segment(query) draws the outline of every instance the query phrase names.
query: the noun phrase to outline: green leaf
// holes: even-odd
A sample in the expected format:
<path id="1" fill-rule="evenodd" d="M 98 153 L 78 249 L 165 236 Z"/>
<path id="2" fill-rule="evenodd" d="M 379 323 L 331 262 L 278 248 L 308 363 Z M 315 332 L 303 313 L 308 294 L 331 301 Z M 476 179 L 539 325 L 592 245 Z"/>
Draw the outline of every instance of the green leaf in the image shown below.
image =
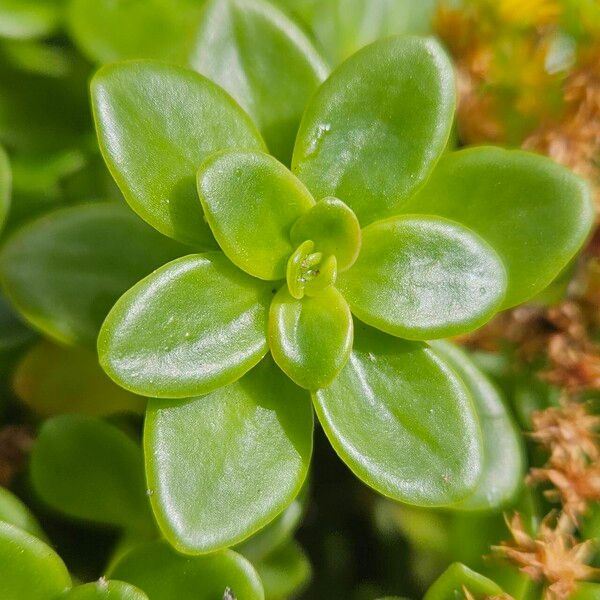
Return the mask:
<path id="1" fill-rule="evenodd" d="M 8 157 L 2 146 L 0 146 L 0 231 L 4 224 L 9 211 L 11 200 L 12 177 L 11 173 L 11 169 Z"/>
<path id="2" fill-rule="evenodd" d="M 7 489 L 0 486 L 0 522 L 6 522 L 42 540 L 47 539 L 37 520 L 24 503 Z"/>
<path id="3" fill-rule="evenodd" d="M 425 187 L 403 208 L 403 212 L 414 212 L 434 214 L 455 220 L 468 227 L 485 239 L 497 252 L 505 264 L 508 274 L 508 290 L 503 306 L 509 308 L 531 298 L 548 286 L 579 250 L 587 237 L 594 220 L 594 212 L 588 187 L 584 182 L 570 171 L 547 158 L 538 155 L 489 147 L 464 150 L 450 154 L 443 158 Z"/>
<path id="4" fill-rule="evenodd" d="M 366 323 L 397 336 L 419 340 L 446 337 L 473 330 L 487 322 L 499 310 L 506 288 L 506 274 L 502 263 L 492 248 L 480 238 L 459 224 L 433 217 L 413 216 L 400 216 L 373 224 L 363 230 L 362 250 L 352 269 L 340 274 L 337 285 L 348 301 L 354 314 Z"/>
<path id="5" fill-rule="evenodd" d="M 256 122 L 273 155 L 289 165 L 299 123 L 307 101 L 314 91 L 327 76 L 329 70 L 304 31 L 271 3 L 260 0 L 213 0 L 206 6 L 195 49 L 191 62 L 194 68 L 220 85 L 231 94 Z"/>
<path id="6" fill-rule="evenodd" d="M 475 489 L 481 469 L 482 445 L 476 414 L 467 390 L 451 369 L 423 344 L 399 340 L 355 322 L 354 350 L 344 370 L 328 388 L 316 392 L 313 397 L 316 412 L 327 436 L 340 457 L 360 479 L 381 493 L 393 499 L 411 504 L 431 506 L 449 505 L 464 498 Z"/>
<path id="7" fill-rule="evenodd" d="M 274 359 L 281 369 L 299 386 L 312 390 L 328 386 L 345 365 L 352 349 L 353 329 L 352 317 L 347 303 L 337 289 L 330 287 L 313 297 L 306 296 L 300 300 L 293 298 L 285 285 L 279 291 L 271 303 L 269 317 L 269 346 Z"/>
<path id="8" fill-rule="evenodd" d="M 187 63 L 190 55 L 204 2 L 197 0 L 136 0 L 132 1 L 96 0 L 70 0 L 67 14 L 69 30 L 74 41 L 84 54 L 93 61 L 99 63 L 107 63 L 125 59 L 159 59 L 171 62 Z"/>
<path id="9" fill-rule="evenodd" d="M 232 545 L 247 538 L 271 521 L 288 506 L 298 494 L 306 476 L 312 451 L 313 416 L 308 395 L 291 383 L 268 357 L 240 380 L 200 398 L 177 402 L 149 401 L 144 438 L 148 484 L 155 516 L 165 537 L 180 551 L 188 553 L 206 553 Z"/>
<path id="10" fill-rule="evenodd" d="M 32 326 L 61 343 L 93 345 L 102 321 L 119 296 L 135 283 L 160 265 L 182 254 L 185 248 L 155 232 L 123 206 L 109 203 L 94 203 L 55 211 L 28 224 L 10 237 L 0 253 L 0 280 L 9 299 Z"/>
<path id="11" fill-rule="evenodd" d="M 502 589 L 495 583 L 489 579 L 472 570 L 460 563 L 455 562 L 438 578 L 425 594 L 423 600 L 455 600 L 457 596 L 463 594 L 464 587 L 471 593 L 477 596 L 483 595 L 487 596 L 498 595 L 503 593 Z"/>
<path id="12" fill-rule="evenodd" d="M 60 600 L 148 600 L 148 596 L 143 592 L 137 588 L 127 583 L 112 580 L 108 581 L 102 578 L 100 580 L 73 588 L 60 597 Z"/>
<path id="13" fill-rule="evenodd" d="M 2 584 L 2 600 L 46 600 L 56 597 L 70 587 L 71 581 L 65 565 L 57 554 L 47 545 L 35 537 L 7 523 L 0 522 L 0 580 Z"/>
<path id="14" fill-rule="evenodd" d="M 352 266 L 358 257 L 361 245 L 361 232 L 358 220 L 350 208 L 337 198 L 329 197 L 321 200 L 313 208 L 298 219 L 292 228 L 290 236 L 293 244 L 297 246 L 307 240 L 314 241 L 316 251 L 320 251 L 325 255 L 332 255 L 336 257 L 338 270 L 342 271 Z"/>
<path id="15" fill-rule="evenodd" d="M 204 556 L 193 557 L 176 554 L 165 542 L 157 541 L 134 549 L 120 560 L 111 572 L 111 577 L 129 581 L 147 593 L 152 600 L 172 600 L 184 598 L 194 598 L 194 600 L 220 600 L 228 587 L 239 600 L 264 600 L 264 593 L 259 577 L 250 563 L 240 555 L 232 551 L 224 551 Z"/>
<path id="16" fill-rule="evenodd" d="M 472 396 L 482 430 L 484 459 L 483 472 L 474 493 L 454 508 L 469 510 L 498 509 L 513 501 L 522 487 L 525 469 L 525 457 L 522 439 L 513 419 L 497 389 L 491 382 L 475 365 L 464 351 L 447 342 L 435 342 L 432 347 L 454 370 L 464 382 Z"/>
<path id="17" fill-rule="evenodd" d="M 575 591 L 569 596 L 569 600 L 600 600 L 600 584 L 594 583 L 579 582 Z"/>
<path id="18" fill-rule="evenodd" d="M 53 33 L 59 26 L 62 14 L 62 5 L 65 0 L 2 0 L 0 7 L 0 37 L 19 39 L 26 39 L 40 37 Z"/>
<path id="19" fill-rule="evenodd" d="M 120 298 L 107 317 L 98 339 L 100 363 L 112 379 L 125 388 L 136 393 L 156 397 L 185 398 L 206 393 L 236 380 L 260 361 L 267 351 L 267 330 L 268 308 L 272 295 L 270 285 L 250 277 L 232 265 L 222 253 L 214 252 L 187 256 L 167 264 L 140 282 Z"/>
<path id="20" fill-rule="evenodd" d="M 249 118 L 231 98 L 217 85 L 192 70 L 152 61 L 129 61 L 106 66 L 98 71 L 91 83 L 92 104 L 100 148 L 109 169 L 128 203 L 145 220 L 164 234 L 201 249 L 214 248 L 214 241 L 202 213 L 195 186 L 195 174 L 202 161 L 214 152 L 230 148 L 262 150 L 264 146 L 259 133 Z"/>
<path id="21" fill-rule="evenodd" d="M 283 600 L 298 595 L 308 584 L 311 578 L 312 570 L 310 562 L 302 548 L 297 542 L 292 540 L 262 561 L 255 565 L 261 578 L 265 591 L 265 595 L 268 600 Z"/>
<path id="22" fill-rule="evenodd" d="M 128 436 L 118 429 L 98 419 L 76 415 L 65 415 L 46 420 L 42 426 L 31 455 L 31 481 L 36 492 L 43 501 L 55 510 L 71 517 L 145 532 L 153 528 L 144 478 L 141 450 Z"/>
<path id="23" fill-rule="evenodd" d="M 112 382 L 99 366 L 96 354 L 86 349 L 59 346 L 46 341 L 41 341 L 30 349 L 23 357 L 18 364 L 13 377 L 13 387 L 19 399 L 23 401 L 39 416 L 46 417 L 66 413 L 80 413 L 92 416 L 100 416 L 123 412 L 142 413 L 145 407 L 145 399 L 126 391 Z"/>
<path id="24" fill-rule="evenodd" d="M 300 524 L 305 508 L 307 483 L 306 483 L 300 493 L 285 510 L 265 527 L 241 543 L 235 546 L 235 550 L 244 556 L 254 564 L 256 564 L 262 560 L 289 541 L 294 532 Z"/>
<path id="25" fill-rule="evenodd" d="M 314 205 L 314 201 L 302 183 L 274 158 L 266 154 L 255 152 L 233 152 L 214 154 L 200 167 L 197 177 L 198 193 L 209 225 L 221 249 L 234 264 L 251 275 L 268 281 L 285 278 L 287 260 L 295 249 L 290 240 L 290 230 L 297 219 Z"/>
<path id="26" fill-rule="evenodd" d="M 339 198 L 353 210 L 363 226 L 396 213 L 403 201 L 425 181 L 445 147 L 450 133 L 455 103 L 455 92 L 452 66 L 441 47 L 434 40 L 408 37 L 396 37 L 379 41 L 357 53 L 336 69 L 311 99 L 302 119 L 292 161 L 293 169 L 317 199 L 332 195 Z"/>
<path id="27" fill-rule="evenodd" d="M 30 329 L 16 312 L 2 293 L 0 291 L 0 352 L 11 352 L 23 346 L 35 338 L 34 332 Z"/>

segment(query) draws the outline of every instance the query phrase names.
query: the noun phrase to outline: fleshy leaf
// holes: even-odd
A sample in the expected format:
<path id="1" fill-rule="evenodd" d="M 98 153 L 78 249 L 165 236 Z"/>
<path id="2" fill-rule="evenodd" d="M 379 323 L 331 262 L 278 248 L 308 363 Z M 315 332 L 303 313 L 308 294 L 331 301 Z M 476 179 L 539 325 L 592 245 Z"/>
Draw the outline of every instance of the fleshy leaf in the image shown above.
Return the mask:
<path id="1" fill-rule="evenodd" d="M 11 198 L 12 178 L 11 169 L 7 154 L 4 149 L 0 145 L 0 231 L 4 224 L 9 210 Z"/>
<path id="2" fill-rule="evenodd" d="M 425 181 L 445 147 L 450 133 L 455 103 L 454 77 L 451 63 L 437 42 L 428 38 L 396 37 L 379 41 L 358 52 L 337 68 L 311 99 L 302 119 L 292 162 L 293 169 L 317 199 L 332 196 L 339 198 L 353 210 L 363 226 L 398 212 L 399 206 Z"/>
<path id="3" fill-rule="evenodd" d="M 162 532 L 173 546 L 185 553 L 206 553 L 232 545 L 245 539 L 264 526 L 285 509 L 299 492 L 308 470 L 312 449 L 313 416 L 308 394 L 291 383 L 272 362 L 268 357 L 238 382 L 196 399 L 169 403 L 150 400 L 145 429 L 146 470 L 152 506 Z"/>
<path id="4" fill-rule="evenodd" d="M 290 230 L 299 217 L 314 205 L 314 200 L 301 182 L 284 166 L 271 156 L 257 152 L 238 152 L 234 151 L 212 155 L 200 168 L 197 175 L 198 193 L 209 225 L 222 250 L 232 262 L 248 273 L 265 281 L 285 278 L 286 264 L 294 249 L 290 240 Z"/>
<path id="5" fill-rule="evenodd" d="M 257 123 L 272 153 L 283 162 L 289 164 L 299 122 L 308 99 L 328 74 L 328 68 L 302 29 L 271 3 L 260 0 L 212 0 L 206 7 L 191 62 L 193 67 L 220 85 L 231 94 Z"/>
<path id="6" fill-rule="evenodd" d="M 46 341 L 40 341 L 25 354 L 19 362 L 13 376 L 13 387 L 19 399 L 26 403 L 37 415 L 44 417 L 67 413 L 79 413 L 94 416 L 100 416 L 123 412 L 142 413 L 145 407 L 145 399 L 126 391 L 111 381 L 99 366 L 96 353 L 85 349 L 59 346 Z"/>
<path id="7" fill-rule="evenodd" d="M 0 7 L 0 37 L 19 39 L 29 39 L 48 35 L 54 32 L 60 24 L 63 0 L 3 0 Z"/>
<path id="8" fill-rule="evenodd" d="M 337 198 L 329 197 L 321 200 L 309 211 L 300 217 L 291 229 L 291 240 L 294 245 L 298 245 L 307 240 L 313 240 L 316 250 L 321 251 L 325 255 L 332 255 L 336 257 L 338 270 L 342 271 L 352 266 L 358 256 L 361 244 L 361 232 L 358 220 L 350 208 Z"/>
<path id="9" fill-rule="evenodd" d="M 500 595 L 504 592 L 495 582 L 472 570 L 460 563 L 453 563 L 433 584 L 426 593 L 423 600 L 454 600 L 458 595 L 462 595 L 465 588 L 472 594 L 478 597 L 482 595 L 489 596 Z"/>
<path id="10" fill-rule="evenodd" d="M 204 556 L 186 556 L 175 553 L 163 540 L 139 546 L 124 556 L 111 571 L 110 576 L 130 582 L 146 592 L 152 600 L 172 600 L 176 598 L 194 598 L 194 600 L 217 600 L 222 598 L 226 587 L 240 600 L 264 600 L 263 588 L 258 575 L 250 563 L 239 554 L 228 550 Z"/>
<path id="11" fill-rule="evenodd" d="M 296 597 L 306 586 L 311 579 L 312 571 L 310 562 L 302 548 L 297 542 L 291 540 L 286 544 L 255 565 L 264 585 L 266 597 L 275 599 Z"/>
<path id="12" fill-rule="evenodd" d="M 447 337 L 472 330 L 484 324 L 499 310 L 506 288 L 506 274 L 503 264 L 492 248 L 480 238 L 459 224 L 434 217 L 412 216 L 400 216 L 373 224 L 364 229 L 361 253 L 353 267 L 339 276 L 337 285 L 348 301 L 353 312 L 358 318 L 379 329 L 404 338 L 421 340 Z"/>
<path id="13" fill-rule="evenodd" d="M 264 146 L 259 133 L 249 118 L 231 98 L 217 85 L 191 70 L 154 61 L 130 61 L 106 66 L 99 70 L 91 83 L 92 101 L 100 148 L 110 171 L 130 206 L 145 220 L 164 234 L 201 249 L 214 248 L 214 241 L 202 214 L 195 187 L 195 174 L 199 166 L 210 153 L 229 148 L 238 148 L 262 150 Z"/>
<path id="14" fill-rule="evenodd" d="M 167 264 L 140 282 L 120 298 L 107 317 L 98 339 L 100 363 L 112 379 L 132 392 L 154 397 L 185 398 L 205 393 L 234 381 L 258 363 L 267 351 L 267 332 L 268 308 L 272 295 L 270 285 L 250 277 L 232 265 L 221 252 L 187 256 Z"/>
<path id="15" fill-rule="evenodd" d="M 24 503 L 20 499 L 7 489 L 0 486 L 0 522 L 6 522 L 44 541 L 46 537 L 37 520 Z"/>
<path id="16" fill-rule="evenodd" d="M 314 390 L 329 385 L 345 365 L 351 352 L 353 333 L 353 320 L 348 305 L 338 290 L 331 286 L 314 297 L 306 296 L 300 300 L 294 299 L 285 285 L 279 291 L 271 303 L 269 319 L 269 345 L 274 359 L 281 369 L 299 386 Z"/>
<path id="17" fill-rule="evenodd" d="M 0 576 L 2 596 L 3 600 L 47 600 L 51 598 L 55 598 L 70 587 L 71 583 L 70 577 L 64 564 L 58 555 L 44 542 L 8 523 L 0 522 Z"/>
<path id="18" fill-rule="evenodd" d="M 473 510 L 499 509 L 514 500 L 522 485 L 525 467 L 524 450 L 520 434 L 498 391 L 491 382 L 473 363 L 465 352 L 447 342 L 434 342 L 433 347 L 461 378 L 471 393 L 482 430 L 484 459 L 483 470 L 475 492 L 453 508 Z"/>
<path id="19" fill-rule="evenodd" d="M 139 589 L 128 583 L 101 578 L 100 580 L 73 588 L 56 600 L 148 600 L 148 596 Z"/>
<path id="20" fill-rule="evenodd" d="M 119 296 L 148 273 L 170 260 L 185 253 L 185 247 L 156 233 L 124 206 L 108 203 L 96 203 L 58 210 L 28 224 L 10 237 L 0 254 L 0 276 L 6 294 L 22 315 L 37 329 L 62 343 L 93 345 L 103 320 Z"/>
<path id="21" fill-rule="evenodd" d="M 36 492 L 44 502 L 57 511 L 74 518 L 146 532 L 154 530 L 146 492 L 143 469 L 143 461 L 140 448 L 123 432 L 99 419 L 76 415 L 64 415 L 47 420 L 43 424 L 33 449 L 31 459 L 31 479 Z"/>
<path id="22" fill-rule="evenodd" d="M 122 2 L 111 0 L 71 0 L 68 5 L 68 20 L 69 30 L 74 41 L 84 54 L 96 63 L 106 63 L 126 59 L 157 59 L 184 64 L 188 63 L 196 30 L 199 24 L 203 2 L 196 0 L 150 0 Z"/>
<path id="23" fill-rule="evenodd" d="M 519 151 L 511 151 L 490 147 L 463 150 L 447 155 L 441 161 L 425 187 L 403 208 L 403 212 L 415 212 L 439 215 L 457 221 L 476 232 L 494 248 L 505 264 L 508 275 L 508 290 L 503 305 L 507 308 L 528 300 L 548 286 L 569 262 L 584 243 L 595 218 L 589 190 L 583 181 L 567 169 L 544 157 Z"/>
<path id="24" fill-rule="evenodd" d="M 482 465 L 482 443 L 476 414 L 467 389 L 450 368 L 422 343 L 403 341 L 355 322 L 354 348 L 346 367 L 328 388 L 316 392 L 313 397 L 316 412 L 327 436 L 340 457 L 360 479 L 382 494 L 399 501 L 423 506 L 439 506 L 452 504 L 464 498 L 475 489 Z"/>

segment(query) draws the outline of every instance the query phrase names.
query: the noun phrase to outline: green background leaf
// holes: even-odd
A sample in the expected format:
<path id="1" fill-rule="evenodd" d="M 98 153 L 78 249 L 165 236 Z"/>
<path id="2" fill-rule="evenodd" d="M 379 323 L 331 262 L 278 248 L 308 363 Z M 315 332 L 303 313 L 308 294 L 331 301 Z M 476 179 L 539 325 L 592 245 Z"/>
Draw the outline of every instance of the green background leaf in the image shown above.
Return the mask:
<path id="1" fill-rule="evenodd" d="M 35 517 L 21 500 L 6 488 L 0 486 L 0 522 L 6 522 L 42 540 L 47 539 Z"/>
<path id="2" fill-rule="evenodd" d="M 492 248 L 480 238 L 459 224 L 433 217 L 417 216 L 396 217 L 372 224 L 363 230 L 362 248 L 356 263 L 347 271 L 340 274 L 337 285 L 349 303 L 353 313 L 364 322 L 399 337 L 421 340 L 445 337 L 476 329 L 490 319 L 500 307 L 506 288 L 506 274 L 503 264 Z"/>
<path id="3" fill-rule="evenodd" d="M 455 103 L 453 68 L 441 47 L 432 39 L 395 37 L 377 42 L 357 53 L 336 69 L 311 99 L 301 122 L 292 162 L 293 170 L 307 186 L 317 201 L 329 195 L 339 198 L 353 210 L 363 226 L 396 213 L 402 202 L 424 182 L 446 145 L 451 127 Z"/>
<path id="4" fill-rule="evenodd" d="M 57 596 L 70 587 L 71 583 L 70 577 L 64 564 L 56 553 L 47 545 L 35 537 L 7 523 L 0 522 L 0 580 L 2 584 L 2 600 L 48 600 Z"/>
<path id="5" fill-rule="evenodd" d="M 207 221 L 221 249 L 234 264 L 251 275 L 267 281 L 285 278 L 287 260 L 294 250 L 290 238 L 290 230 L 299 217 L 314 205 L 314 200 L 303 184 L 280 163 L 270 155 L 254 152 L 227 152 L 213 155 L 203 163 L 198 172 L 198 191 Z"/>
<path id="6" fill-rule="evenodd" d="M 213 0 L 206 6 L 191 62 L 194 68 L 220 85 L 231 94 L 256 122 L 273 155 L 289 165 L 297 129 L 305 106 L 313 92 L 328 74 L 328 68 L 303 30 L 272 4 L 261 0 Z"/>
<path id="7" fill-rule="evenodd" d="M 259 577 L 250 563 L 240 555 L 232 551 L 225 551 L 201 557 L 191 557 L 176 554 L 165 542 L 156 542 L 140 546 L 123 557 L 115 566 L 109 575 L 114 578 L 129 581 L 147 593 L 152 600 L 176 600 L 184 598 L 194 598 L 194 600 L 220 600 L 228 586 L 239 600 L 264 600 L 264 593 Z"/>
<path id="8" fill-rule="evenodd" d="M 464 150 L 450 154 L 443 158 L 425 187 L 402 208 L 402 212 L 411 213 L 415 212 L 439 215 L 459 222 L 476 232 L 494 248 L 505 264 L 508 275 L 508 290 L 503 306 L 508 308 L 531 298 L 549 285 L 582 246 L 592 226 L 594 215 L 588 186 L 570 171 L 547 158 L 520 151 L 511 151 L 490 147 L 483 147 Z"/>
<path id="9" fill-rule="evenodd" d="M 355 322 L 355 342 L 349 362 L 331 386 L 314 394 L 313 401 L 321 424 L 332 445 L 340 457 L 360 479 L 379 492 L 396 500 L 412 504 L 434 506 L 451 504 L 465 497 L 474 490 L 481 470 L 482 456 L 481 437 L 473 404 L 464 385 L 444 363 L 423 344 L 396 339 Z"/>
<path id="10" fill-rule="evenodd" d="M 123 206 L 110 203 L 95 203 L 55 211 L 30 223 L 11 236 L 0 253 L 0 278 L 5 291 L 11 301 L 32 326 L 61 343 L 93 345 L 102 322 L 115 301 L 131 286 L 154 269 L 185 252 L 185 248 L 155 232 Z"/>
<path id="11" fill-rule="evenodd" d="M 195 175 L 199 166 L 210 153 L 230 148 L 263 150 L 264 144 L 252 121 L 222 89 L 204 77 L 190 70 L 154 61 L 131 61 L 105 66 L 97 72 L 91 83 L 92 103 L 100 148 L 110 171 L 130 206 L 145 220 L 164 234 L 201 249 L 214 248 L 214 241 L 202 214 L 195 187 Z"/>
<path id="12" fill-rule="evenodd" d="M 295 386 L 280 372 L 270 359 L 266 358 L 243 378 L 206 396 L 190 400 L 168 403 L 156 400 L 149 401 L 144 440 L 147 475 L 153 509 L 162 532 L 175 547 L 186 553 L 204 553 L 227 547 L 243 540 L 267 524 L 286 508 L 299 492 L 307 473 L 312 451 L 313 416 L 308 394 Z"/>
<path id="13" fill-rule="evenodd" d="M 267 330 L 268 308 L 272 295 L 270 284 L 252 278 L 233 266 L 221 252 L 185 256 L 157 270 L 123 295 L 108 315 L 98 339 L 99 361 L 109 376 L 122 386 L 136 393 L 157 397 L 186 398 L 211 391 L 238 379 L 258 362 L 267 352 Z"/>
<path id="14" fill-rule="evenodd" d="M 142 532 L 153 531 L 153 523 L 148 502 L 143 472 L 143 462 L 140 449 L 125 433 L 101 420 L 79 415 L 65 415 L 46 420 L 42 426 L 31 455 L 31 478 L 34 489 L 41 499 L 55 510 L 71 517 L 125 528 Z"/>

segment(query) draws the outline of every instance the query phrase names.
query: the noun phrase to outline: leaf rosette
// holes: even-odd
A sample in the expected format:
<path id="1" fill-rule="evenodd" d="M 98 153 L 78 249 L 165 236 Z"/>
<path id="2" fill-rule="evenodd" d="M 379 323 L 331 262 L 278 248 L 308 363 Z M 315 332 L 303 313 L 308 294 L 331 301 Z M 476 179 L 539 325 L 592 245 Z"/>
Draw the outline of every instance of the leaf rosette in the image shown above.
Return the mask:
<path id="1" fill-rule="evenodd" d="M 313 420 L 310 398 L 324 430 L 338 454 L 363 481 L 395 500 L 428 506 L 457 505 L 475 492 L 486 466 L 500 462 L 484 458 L 481 417 L 473 398 L 477 385 L 440 352 L 429 347 L 426 341 L 462 334 L 480 327 L 500 310 L 529 299 L 549 285 L 584 243 L 593 219 L 588 190 L 577 177 L 543 157 L 486 147 L 446 153 L 455 107 L 453 68 L 440 46 L 431 39 L 392 37 L 367 46 L 340 65 L 309 99 L 299 126 L 290 168 L 272 157 L 252 120 L 223 89 L 205 77 L 184 68 L 151 61 L 128 61 L 101 68 L 92 82 L 94 115 L 103 156 L 129 205 L 153 227 L 197 251 L 160 267 L 125 293 L 111 309 L 98 338 L 100 362 L 112 379 L 124 388 L 150 398 L 145 429 L 146 468 L 154 512 L 165 537 L 181 551 L 201 554 L 240 542 L 283 512 L 302 487 L 311 457 Z M 301 62 L 304 38 L 294 59 Z M 499 407 L 493 418 L 508 419 Z M 515 459 L 515 478 L 520 475 L 520 460 Z M 503 421 L 508 436 L 514 426 Z M 304 59 L 315 62 L 312 49 Z"/>

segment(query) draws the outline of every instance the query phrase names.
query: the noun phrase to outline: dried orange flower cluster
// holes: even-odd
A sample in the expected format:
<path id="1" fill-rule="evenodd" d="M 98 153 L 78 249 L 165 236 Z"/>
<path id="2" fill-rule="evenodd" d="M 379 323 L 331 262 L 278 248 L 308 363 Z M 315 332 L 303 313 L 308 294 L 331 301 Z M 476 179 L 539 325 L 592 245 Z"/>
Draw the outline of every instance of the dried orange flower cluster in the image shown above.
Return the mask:
<path id="1" fill-rule="evenodd" d="M 557 0 L 470 0 L 455 9 L 443 4 L 435 17 L 435 29 L 448 47 L 455 60 L 459 85 L 458 127 L 461 140 L 467 144 L 487 142 L 517 145 L 546 154 L 588 179 L 594 187 L 600 210 L 600 71 L 600 6 L 593 3 L 574 3 Z"/>
<path id="2" fill-rule="evenodd" d="M 515 564 L 534 581 L 545 583 L 544 600 L 566 600 L 576 588 L 577 582 L 597 577 L 600 571 L 587 564 L 593 552 L 593 541 L 578 543 L 573 534 L 573 523 L 565 513 L 558 520 L 555 513 L 550 513 L 541 524 L 536 537 L 530 536 L 526 529 L 520 516 L 516 513 L 507 523 L 513 539 L 491 549 L 498 555 L 508 559 Z"/>

